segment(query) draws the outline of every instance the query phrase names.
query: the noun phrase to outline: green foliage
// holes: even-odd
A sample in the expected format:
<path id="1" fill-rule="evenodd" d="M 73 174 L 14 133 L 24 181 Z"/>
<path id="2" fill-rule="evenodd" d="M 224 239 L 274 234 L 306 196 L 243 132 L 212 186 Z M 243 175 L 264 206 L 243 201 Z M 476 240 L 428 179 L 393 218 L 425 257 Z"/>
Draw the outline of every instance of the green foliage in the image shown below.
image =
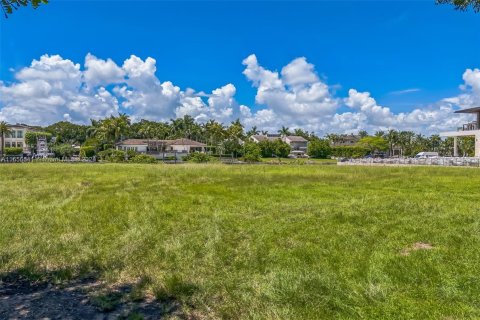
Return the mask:
<path id="1" fill-rule="evenodd" d="M 5 16 L 6 17 L 8 18 L 8 15 L 13 13 L 13 10 L 17 10 L 19 7 L 24 6 L 24 7 L 30 5 L 35 9 L 41 5 L 39 4 L 47 4 L 49 0 L 1 0 L 1 6 Z"/>
<path id="2" fill-rule="evenodd" d="M 274 155 L 281 158 L 286 158 L 290 154 L 291 148 L 288 144 L 284 142 L 279 139 L 276 139 L 272 141 L 270 140 L 264 140 L 258 143 L 259 148 L 260 146 L 261 152 L 261 156 L 264 157 L 271 157 Z"/>
<path id="3" fill-rule="evenodd" d="M 156 163 L 156 159 L 152 156 L 144 154 L 137 154 L 129 159 L 130 162 L 135 163 Z"/>
<path id="4" fill-rule="evenodd" d="M 0 121 L 0 137 L 1 141 L 0 141 L 1 155 L 3 156 L 5 153 L 5 137 L 6 135 L 11 133 L 11 131 L 6 121 Z"/>
<path id="5" fill-rule="evenodd" d="M 310 141 L 307 147 L 307 154 L 311 157 L 313 158 L 326 159 L 330 158 L 332 154 L 332 149 L 328 140 L 322 139 L 315 139 L 311 141 Z"/>
<path id="6" fill-rule="evenodd" d="M 232 154 L 235 156 L 241 155 L 243 152 L 243 147 L 240 143 L 240 141 L 236 138 L 230 138 L 232 139 L 227 139 L 223 141 L 222 146 L 223 154 Z"/>
<path id="7" fill-rule="evenodd" d="M 79 154 L 81 158 L 90 158 L 94 156 L 96 152 L 95 147 L 91 146 L 82 146 L 80 149 L 80 154 Z"/>
<path id="8" fill-rule="evenodd" d="M 72 157 L 75 153 L 76 151 L 72 145 L 68 144 L 58 144 L 60 145 L 55 145 L 51 147 L 50 146 L 51 151 L 55 154 L 55 157 L 63 158 L 64 157 Z"/>
<path id="9" fill-rule="evenodd" d="M 285 158 L 289 155 L 291 151 L 291 147 L 287 143 L 282 141 L 279 139 L 274 141 L 273 142 L 273 148 L 274 152 L 277 157 Z"/>
<path id="10" fill-rule="evenodd" d="M 363 147 L 367 149 L 372 153 L 381 151 L 385 151 L 389 149 L 388 143 L 383 137 L 377 136 L 368 136 L 361 138 L 360 141 L 359 140 L 358 145 Z"/>
<path id="11" fill-rule="evenodd" d="M 87 136 L 88 126 L 74 124 L 70 122 L 66 121 L 62 121 L 55 123 L 46 127 L 44 131 L 51 133 L 56 139 L 56 143 L 82 144 L 85 142 Z"/>
<path id="12" fill-rule="evenodd" d="M 480 12 L 480 0 L 436 0 L 437 5 L 438 4 L 450 4 L 454 6 L 457 10 L 465 11 L 469 9 L 470 7 L 476 12 Z"/>
<path id="13" fill-rule="evenodd" d="M 29 131 L 25 133 L 25 143 L 30 146 L 35 146 L 37 143 L 38 136 L 39 137 L 45 136 L 47 139 L 47 141 L 50 141 L 52 136 L 53 135 L 49 132 L 35 132 Z"/>
<path id="14" fill-rule="evenodd" d="M 183 159 L 186 161 L 197 163 L 203 163 L 208 162 L 212 160 L 212 157 L 205 153 L 198 152 L 194 152 L 189 154 Z"/>
<path id="15" fill-rule="evenodd" d="M 139 153 L 134 150 L 127 150 L 126 153 L 128 159 L 129 159 L 139 154 Z"/>
<path id="16" fill-rule="evenodd" d="M 129 116 L 125 114 L 119 114 L 117 117 L 113 116 L 100 120 L 91 120 L 92 123 L 89 131 L 96 139 L 104 144 L 108 144 L 112 146 L 123 138 L 129 135 L 131 122 Z M 104 146 L 104 150 L 108 148 Z"/>
<path id="17" fill-rule="evenodd" d="M 10 156 L 22 155 L 23 151 L 23 148 L 17 147 L 9 147 L 5 148 L 5 155 Z"/>
<path id="18" fill-rule="evenodd" d="M 331 155 L 335 157 L 346 158 L 360 158 L 366 156 L 369 152 L 370 150 L 364 147 L 360 146 L 336 146 L 331 148 Z"/>
<path id="19" fill-rule="evenodd" d="M 110 149 L 106 149 L 108 150 L 101 151 L 97 154 L 101 160 L 112 162 L 124 162 L 126 161 L 127 153 L 121 150 Z"/>
<path id="20" fill-rule="evenodd" d="M 261 158 L 262 151 L 260 147 L 257 143 L 251 142 L 247 142 L 244 146 L 244 151 L 243 160 L 247 162 L 259 162 Z"/>

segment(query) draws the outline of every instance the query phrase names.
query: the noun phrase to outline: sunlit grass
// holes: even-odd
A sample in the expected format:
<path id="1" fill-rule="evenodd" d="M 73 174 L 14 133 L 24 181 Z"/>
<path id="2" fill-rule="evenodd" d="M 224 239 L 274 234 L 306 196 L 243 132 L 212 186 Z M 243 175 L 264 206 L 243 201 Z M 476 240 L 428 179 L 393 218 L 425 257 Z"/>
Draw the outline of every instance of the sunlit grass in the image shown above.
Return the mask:
<path id="1" fill-rule="evenodd" d="M 35 164 L 0 165 L 0 274 L 17 270 L 40 275 L 49 271 L 57 272 L 60 278 L 95 273 L 109 282 L 135 282 L 141 279 L 141 289 L 155 294 L 158 299 L 179 299 L 187 312 L 208 318 L 305 319 L 337 318 L 353 319 L 459 319 L 480 317 L 480 172 L 475 169 L 419 167 L 394 168 L 378 167 L 345 167 L 314 165 L 231 165 Z M 404 251 L 419 242 L 431 244 L 434 249 Z"/>

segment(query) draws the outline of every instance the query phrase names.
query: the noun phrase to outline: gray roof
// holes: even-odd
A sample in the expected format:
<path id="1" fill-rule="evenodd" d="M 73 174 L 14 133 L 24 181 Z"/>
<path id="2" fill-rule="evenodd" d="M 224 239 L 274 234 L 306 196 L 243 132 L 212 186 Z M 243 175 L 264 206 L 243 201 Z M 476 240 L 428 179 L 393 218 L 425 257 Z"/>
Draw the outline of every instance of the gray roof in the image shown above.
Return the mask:
<path id="1" fill-rule="evenodd" d="M 268 139 L 266 135 L 252 135 L 251 137 L 256 139 L 256 140 L 260 142 L 261 141 L 267 140 Z"/>
<path id="2" fill-rule="evenodd" d="M 180 138 L 182 139 L 171 140 L 166 144 L 171 145 L 185 145 L 197 147 L 204 147 L 207 145 L 203 143 L 202 143 L 192 140 L 185 138 Z"/>
<path id="3" fill-rule="evenodd" d="M 308 142 L 308 140 L 307 140 L 301 136 L 287 136 L 286 138 L 291 141 L 294 142 Z"/>

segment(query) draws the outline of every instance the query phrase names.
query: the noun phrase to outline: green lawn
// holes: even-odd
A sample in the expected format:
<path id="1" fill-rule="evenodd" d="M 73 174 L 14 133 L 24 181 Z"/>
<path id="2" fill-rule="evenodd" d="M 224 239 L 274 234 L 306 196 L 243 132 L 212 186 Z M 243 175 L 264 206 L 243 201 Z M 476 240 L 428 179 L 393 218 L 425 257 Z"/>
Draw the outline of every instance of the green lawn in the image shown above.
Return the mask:
<path id="1" fill-rule="evenodd" d="M 187 312 L 200 318 L 295 319 L 451 319 L 480 318 L 480 170 L 465 168 L 411 167 L 345 167 L 314 165 L 189 165 L 77 164 L 21 164 L 17 165 L 0 165 L 0 274 L 15 271 L 40 275 L 53 271 L 62 279 L 92 272 L 109 282 L 142 283 L 140 289 L 161 299 L 179 299 Z M 419 242 L 431 244 L 432 250 L 407 250 Z"/>

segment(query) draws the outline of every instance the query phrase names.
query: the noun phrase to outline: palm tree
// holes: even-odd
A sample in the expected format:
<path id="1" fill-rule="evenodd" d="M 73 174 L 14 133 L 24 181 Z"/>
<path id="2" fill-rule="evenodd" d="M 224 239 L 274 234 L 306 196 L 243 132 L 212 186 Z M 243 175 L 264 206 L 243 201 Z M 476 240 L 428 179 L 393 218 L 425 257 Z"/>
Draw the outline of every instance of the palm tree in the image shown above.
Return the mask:
<path id="1" fill-rule="evenodd" d="M 278 131 L 279 134 L 286 136 L 291 135 L 290 129 L 288 127 L 282 126 L 283 127 L 279 130 Z"/>
<path id="2" fill-rule="evenodd" d="M 399 135 L 397 131 L 393 129 L 390 129 L 385 135 L 385 137 L 389 145 L 389 150 L 390 156 L 393 156 L 393 147 L 398 143 L 399 139 Z M 402 151 L 403 153 L 403 150 Z"/>
<path id="3" fill-rule="evenodd" d="M 439 151 L 442 141 L 441 137 L 437 134 L 433 134 L 429 139 L 429 141 L 430 149 L 433 151 Z"/>
<path id="4" fill-rule="evenodd" d="M 258 128 L 255 126 L 253 126 L 250 130 L 246 132 L 247 137 L 253 136 L 254 135 L 258 135 L 260 131 L 256 129 Z"/>
<path id="5" fill-rule="evenodd" d="M 11 133 L 12 132 L 9 127 L 7 123 L 5 121 L 1 121 L 0 124 L 0 135 L 2 140 L 1 143 L 1 154 L 2 158 L 4 156 L 5 142 L 5 137 L 6 135 Z"/>
<path id="6" fill-rule="evenodd" d="M 341 136 L 337 134 L 333 133 L 329 133 L 331 134 L 327 134 L 326 137 L 331 143 L 333 145 L 334 145 L 338 142 L 340 142 L 341 138 Z"/>
<path id="7" fill-rule="evenodd" d="M 368 136 L 368 132 L 364 130 L 360 130 L 358 133 L 358 134 L 360 137 L 361 138 L 367 137 Z"/>

